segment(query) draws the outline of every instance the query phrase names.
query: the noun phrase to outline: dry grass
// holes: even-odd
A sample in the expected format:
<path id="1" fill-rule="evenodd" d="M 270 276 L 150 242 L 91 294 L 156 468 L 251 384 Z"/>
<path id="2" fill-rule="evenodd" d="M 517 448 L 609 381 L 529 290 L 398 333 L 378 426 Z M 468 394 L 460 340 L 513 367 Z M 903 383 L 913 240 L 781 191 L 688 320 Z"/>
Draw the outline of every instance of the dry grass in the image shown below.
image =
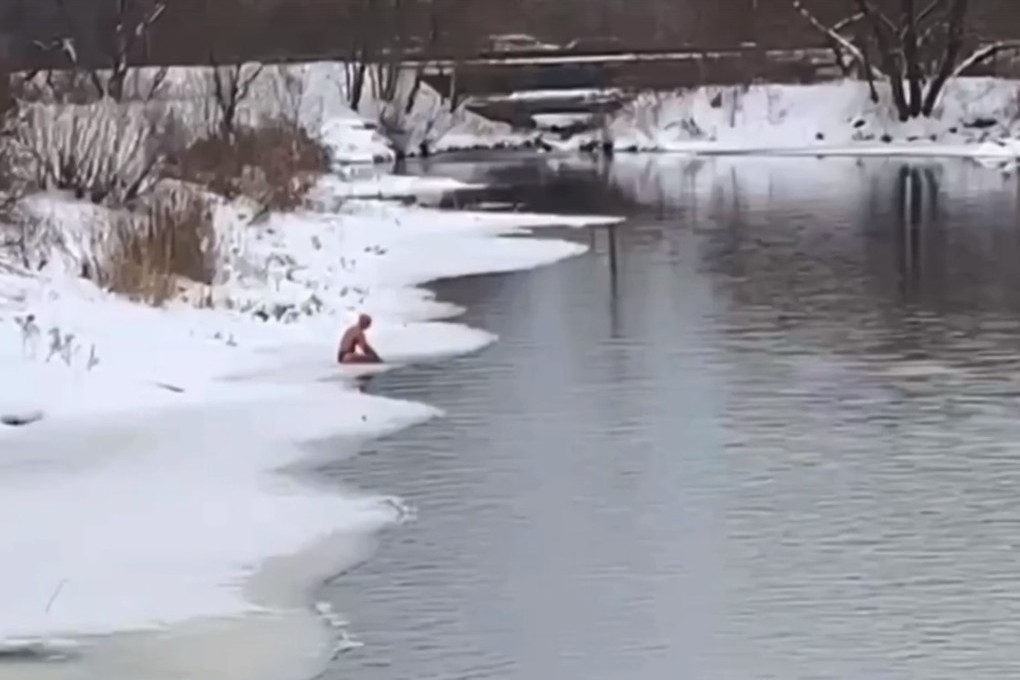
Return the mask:
<path id="1" fill-rule="evenodd" d="M 211 190 L 228 198 L 245 195 L 271 210 L 286 211 L 300 207 L 316 176 L 329 170 L 329 157 L 325 149 L 299 126 L 289 121 L 277 120 L 255 127 L 240 128 L 229 138 L 219 135 L 206 137 L 195 141 L 173 159 L 171 174 L 175 178 L 204 185 Z"/>
<path id="2" fill-rule="evenodd" d="M 113 219 L 95 276 L 99 284 L 110 291 L 153 305 L 161 305 L 176 294 L 179 279 L 187 279 L 204 284 L 213 284 L 217 253 L 211 206 L 206 198 L 193 191 L 184 190 L 154 195 L 136 210 L 117 213 Z"/>
<path id="3" fill-rule="evenodd" d="M 157 133 L 161 125 L 161 119 L 140 107 L 120 106 L 110 100 L 87 105 L 41 104 L 24 105 L 14 129 L 13 140 L 31 159 L 25 170 L 33 175 L 33 183 L 40 189 L 55 189 L 73 192 L 76 197 L 98 204 L 121 205 L 147 192 L 157 179 L 164 152 L 159 148 Z"/>

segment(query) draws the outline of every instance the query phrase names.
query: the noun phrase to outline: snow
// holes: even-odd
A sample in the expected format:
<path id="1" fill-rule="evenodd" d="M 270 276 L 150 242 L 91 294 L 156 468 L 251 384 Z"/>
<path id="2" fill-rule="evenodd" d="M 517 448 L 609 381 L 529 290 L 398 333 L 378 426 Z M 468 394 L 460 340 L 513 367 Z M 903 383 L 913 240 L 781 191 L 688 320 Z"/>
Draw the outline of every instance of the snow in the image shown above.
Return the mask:
<path id="1" fill-rule="evenodd" d="M 443 97 L 425 82 L 415 91 L 415 65 L 408 65 L 398 76 L 393 101 L 383 101 L 378 92 L 380 78 L 369 73 L 357 112 L 348 105 L 346 65 L 341 62 L 267 65 L 253 82 L 251 96 L 240 106 L 239 121 L 252 122 L 275 116 L 293 117 L 324 142 L 338 165 L 391 163 L 396 157 L 463 150 L 531 148 L 544 145 L 567 152 L 606 141 L 617 151 L 655 151 L 687 153 L 970 156 L 1016 158 L 1020 133 L 1020 81 L 995 78 L 960 78 L 950 81 L 932 118 L 900 122 L 894 112 L 886 83 L 878 83 L 880 103 L 872 102 L 867 84 L 853 79 L 805 85 L 765 84 L 699 87 L 673 91 L 641 92 L 612 115 L 602 129 L 580 133 L 567 140 L 536 130 L 521 130 L 471 112 L 466 101 L 452 112 Z M 196 134 L 209 125 L 209 67 L 177 67 L 170 69 L 157 101 L 139 107 L 164 106 L 182 121 L 187 132 Z M 546 104 L 538 124 L 556 128 L 578 121 L 576 101 L 626 100 L 628 93 L 610 88 L 520 90 L 503 96 L 488 96 L 484 100 Z M 134 87 L 143 92 L 157 70 L 140 68 Z M 557 112 L 551 102 L 571 101 L 571 110 Z M 634 55 L 617 55 L 625 61 Z"/>
<path id="2" fill-rule="evenodd" d="M 252 596 L 246 585 L 268 557 L 294 554 L 337 532 L 363 535 L 404 519 L 410 510 L 397 499 L 315 490 L 276 472 L 308 457 L 304 442 L 373 437 L 441 415 L 427 405 L 368 396 L 355 391 L 352 380 L 363 373 L 480 350 L 497 338 L 451 321 L 462 311 L 419 286 L 438 278 L 529 269 L 581 253 L 586 247 L 564 240 L 526 238 L 533 229 L 553 225 L 580 227 L 617 222 L 617 218 L 447 211 L 379 199 L 436 196 L 477 186 L 450 177 L 402 177 L 359 167 L 422 151 L 528 146 L 536 136 L 447 105 L 426 85 L 407 109 L 413 74 L 403 74 L 396 104 L 380 102 L 370 87 L 357 114 L 345 104 L 343 63 L 268 67 L 257 80 L 241 119 L 278 115 L 287 108 L 329 147 L 339 167 L 314 187 L 308 209 L 251 223 L 253 207 L 220 201 L 216 211 L 217 238 L 223 246 L 219 280 L 211 288 L 183 287 L 180 301 L 159 309 L 137 305 L 103 292 L 78 276 L 109 214 L 56 193 L 39 194 L 25 203 L 39 224 L 22 254 L 0 258 L 0 509 L 9 520 L 0 532 L 0 650 L 63 647 L 83 635 L 159 627 L 196 618 L 230 616 L 283 605 Z M 958 155 L 996 166 L 1020 157 L 1020 84 L 1005 80 L 964 79 L 952 82 L 934 118 L 901 124 L 886 104 L 873 105 L 862 82 L 698 88 L 680 93 L 644 93 L 611 117 L 607 128 L 557 144 L 566 151 L 605 135 L 617 151 L 674 151 L 678 174 L 709 182 L 688 167 L 697 155 Z M 381 367 L 339 367 L 333 361 L 337 333 L 361 311 L 373 313 L 372 340 L 388 365 Z M 642 156 L 619 156 L 609 167 L 609 178 L 625 191 L 652 201 L 684 201 L 682 187 L 665 176 L 650 184 Z M 197 134 L 205 89 L 203 69 L 171 69 L 161 102 Z M 806 184 L 766 157 L 745 173 L 751 196 L 772 197 L 780 184 L 796 195 Z M 286 83 L 301 85 L 297 103 L 280 94 Z M 386 120 L 397 141 L 386 140 L 374 121 Z M 576 119 L 551 112 L 538 119 L 547 124 Z M 603 91 L 559 92 L 557 96 L 598 97 Z M 537 100 L 536 93 L 520 92 L 514 99 Z M 839 193 L 843 184 L 829 181 L 827 191 Z"/>
<path id="3" fill-rule="evenodd" d="M 539 128 L 557 130 L 586 124 L 591 122 L 593 118 L 593 114 L 583 113 L 549 113 L 545 114 L 535 114 L 531 117 Z"/>
<path id="4" fill-rule="evenodd" d="M 16 261 L 0 261 L 0 414 L 37 421 L 20 427 L 0 426 L 0 513 L 10 519 L 0 533 L 3 554 L 0 584 L 0 639 L 8 649 L 49 639 L 163 626 L 200 617 L 232 616 L 282 604 L 253 601 L 244 584 L 268 557 L 298 552 L 337 532 L 366 533 L 403 519 L 408 511 L 399 500 L 311 488 L 274 471 L 306 457 L 301 442 L 377 436 L 439 415 L 430 406 L 363 395 L 351 385 L 358 370 L 333 363 L 338 331 L 362 309 L 375 315 L 372 338 L 388 366 L 478 350 L 496 339 L 491 334 L 446 321 L 460 311 L 417 286 L 437 278 L 538 267 L 585 251 L 580 243 L 526 237 L 534 228 L 549 225 L 579 226 L 616 222 L 615 218 L 457 212 L 353 198 L 371 190 L 379 195 L 461 187 L 456 181 L 378 177 L 350 186 L 325 178 L 316 189 L 330 209 L 272 216 L 252 226 L 245 205 L 222 203 L 215 222 L 225 249 L 221 281 L 204 293 L 214 306 L 200 309 L 181 301 L 157 310 L 108 295 L 75 275 L 88 249 L 68 247 L 38 272 L 27 274 Z M 54 194 L 34 198 L 35 210 L 48 211 L 55 226 L 80 234 L 100 223 L 95 209 Z M 342 200 L 327 201 L 330 190 Z"/>
<path id="5" fill-rule="evenodd" d="M 338 115 L 324 120 L 319 130 L 320 138 L 334 160 L 341 164 L 366 164 L 391 161 L 396 157 L 389 143 L 374 127 L 351 112 L 343 111 Z"/>
<path id="6" fill-rule="evenodd" d="M 715 153 L 813 155 L 901 155 L 1015 157 L 1020 149 L 1020 82 L 989 78 L 964 78 L 951 81 L 932 117 L 900 122 L 890 102 L 887 84 L 879 83 L 880 103 L 872 103 L 866 83 L 848 80 L 809 85 L 762 84 L 728 87 L 706 87 L 670 93 L 642 93 L 613 116 L 604 134 L 617 151 L 661 151 L 697 154 Z"/>
<path id="7" fill-rule="evenodd" d="M 408 110 L 407 103 L 414 91 L 415 69 L 409 65 L 400 73 L 393 102 L 383 102 L 378 92 L 379 77 L 369 71 L 357 112 L 350 107 L 347 89 L 347 65 L 342 62 L 266 64 L 252 82 L 249 96 L 240 102 L 236 118 L 239 123 L 256 123 L 267 118 L 282 117 L 297 121 L 323 142 L 339 165 L 393 162 L 399 152 L 412 156 L 420 154 L 423 142 L 434 152 L 467 149 L 517 148 L 533 144 L 535 134 L 515 130 L 506 123 L 490 121 L 462 107 L 452 111 L 436 91 L 426 83 L 421 83 Z M 125 107 L 137 113 L 139 120 L 151 119 L 153 111 L 171 114 L 180 124 L 182 134 L 198 136 L 216 123 L 216 111 L 209 103 L 213 71 L 211 67 L 183 66 L 169 68 L 155 98 L 149 102 L 142 101 L 161 69 L 150 67 L 137 69 L 126 85 L 126 92 L 131 100 Z M 48 109 L 61 108 L 45 102 L 31 107 L 48 115 L 57 115 Z M 256 64 L 246 66 L 245 74 L 254 73 Z M 384 122 L 389 129 L 389 138 L 381 132 Z M 37 82 L 43 82 L 43 75 L 37 75 Z"/>
<path id="8" fill-rule="evenodd" d="M 409 197 L 422 198 L 470 189 L 481 188 L 481 185 L 470 184 L 446 177 L 428 177 L 396 175 L 378 171 L 365 173 L 353 174 L 345 178 L 333 175 L 323 177 L 312 192 L 311 200 L 320 202 L 335 198 L 347 199 L 356 198 L 394 198 Z"/>
<path id="9" fill-rule="evenodd" d="M 520 90 L 504 96 L 495 96 L 485 97 L 490 101 L 538 101 L 549 100 L 578 99 L 596 101 L 618 97 L 623 95 L 622 91 L 618 89 L 566 88 L 556 89 Z"/>

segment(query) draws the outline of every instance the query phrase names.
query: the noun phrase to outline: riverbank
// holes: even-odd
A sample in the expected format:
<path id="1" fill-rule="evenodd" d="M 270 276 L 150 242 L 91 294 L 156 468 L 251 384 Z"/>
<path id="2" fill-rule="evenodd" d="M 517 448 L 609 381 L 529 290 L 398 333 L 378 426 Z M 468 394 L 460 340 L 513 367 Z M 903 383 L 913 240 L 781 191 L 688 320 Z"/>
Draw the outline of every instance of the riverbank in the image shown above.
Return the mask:
<path id="1" fill-rule="evenodd" d="M 371 76 L 357 106 L 351 107 L 343 61 L 267 65 L 255 72 L 249 95 L 239 103 L 239 120 L 254 121 L 283 117 L 298 123 L 325 146 L 340 171 L 407 158 L 486 150 L 561 152 L 573 154 L 580 151 L 622 153 L 659 152 L 691 154 L 884 155 L 1016 159 L 1020 154 L 1020 80 L 990 77 L 962 77 L 949 80 L 931 116 L 901 122 L 892 101 L 888 83 L 876 82 L 877 102 L 865 81 L 843 79 L 806 84 L 761 83 L 650 90 L 544 88 L 495 97 L 464 98 L 453 110 L 443 96 L 426 82 L 417 85 L 413 68 L 400 72 L 391 101 L 385 101 Z M 156 68 L 138 68 L 136 89 L 159 85 L 151 102 L 129 105 L 140 114 L 171 117 L 192 133 L 208 125 L 209 67 L 173 67 L 164 74 Z M 475 112 L 493 101 L 501 106 L 504 120 L 493 120 Z M 601 103 L 609 96 L 618 108 L 606 109 Z"/>
<path id="2" fill-rule="evenodd" d="M 332 363 L 338 329 L 362 309 L 376 316 L 373 341 L 392 366 L 477 350 L 495 339 L 490 334 L 444 320 L 460 312 L 418 286 L 436 278 L 538 267 L 585 250 L 573 242 L 527 239 L 530 229 L 548 225 L 584 226 L 616 219 L 446 211 L 349 197 L 331 202 L 329 181 L 317 193 L 319 209 L 271 217 L 255 225 L 237 219 L 222 231 L 230 244 L 222 267 L 232 273 L 226 282 L 203 291 L 201 306 L 180 299 L 159 310 L 132 304 L 103 292 L 53 263 L 39 272 L 3 273 L 0 365 L 6 379 L 0 392 L 5 419 L 33 423 L 0 429 L 0 506 L 6 516 L 22 518 L 5 531 L 0 636 L 5 652 L 27 655 L 29 663 L 0 661 L 1 677 L 75 677 L 84 665 L 130 676 L 166 652 L 172 655 L 154 665 L 176 669 L 172 677 L 201 677 L 200 648 L 220 650 L 199 632 L 206 630 L 264 649 L 277 626 L 323 627 L 307 607 L 308 589 L 357 558 L 357 546 L 371 534 L 407 516 L 399 499 L 337 494 L 275 473 L 307 456 L 301 442 L 343 435 L 356 443 L 438 415 L 432 407 L 363 395 L 351 383 L 356 372 Z M 321 660 L 322 638 L 309 645 L 273 644 L 273 648 Z M 310 551 L 320 558 L 293 560 L 286 569 L 265 570 L 267 558 Z M 375 179 L 389 193 L 414 193 L 415 181 Z M 249 680 L 251 668 L 276 669 L 248 655 L 237 673 Z M 230 674 L 221 658 L 213 664 L 222 679 Z M 44 662 L 52 654 L 71 656 L 69 662 Z M 196 659 L 193 676 L 186 669 L 188 657 Z"/>
<path id="3" fill-rule="evenodd" d="M 1020 109 L 1017 95 L 1020 83 L 1005 78 L 965 78 L 950 81 L 931 116 L 901 122 L 893 106 L 887 83 L 877 83 L 878 101 L 873 100 L 867 83 L 852 79 L 801 85 L 767 83 L 731 86 L 712 86 L 636 93 L 619 110 L 591 118 L 591 129 L 559 139 L 552 135 L 544 138 L 553 149 L 606 149 L 615 152 L 665 152 L 698 155 L 724 154 L 843 155 L 885 155 L 996 158 L 1016 158 L 1020 153 Z"/>

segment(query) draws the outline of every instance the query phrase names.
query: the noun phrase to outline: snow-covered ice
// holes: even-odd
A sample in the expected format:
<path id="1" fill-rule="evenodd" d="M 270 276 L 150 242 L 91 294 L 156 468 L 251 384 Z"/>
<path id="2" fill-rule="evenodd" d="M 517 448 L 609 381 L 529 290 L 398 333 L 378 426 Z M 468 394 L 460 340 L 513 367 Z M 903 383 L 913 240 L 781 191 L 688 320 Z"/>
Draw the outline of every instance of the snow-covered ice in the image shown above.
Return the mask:
<path id="1" fill-rule="evenodd" d="M 331 175 L 322 178 L 312 192 L 311 201 L 328 202 L 333 199 L 348 199 L 395 198 L 414 197 L 421 198 L 468 189 L 482 188 L 480 185 L 462 182 L 452 178 L 436 176 L 431 177 L 394 175 L 384 171 L 373 170 L 369 172 L 352 172 L 345 178 Z"/>
<path id="2" fill-rule="evenodd" d="M 365 192 L 352 188 L 334 211 L 276 215 L 250 226 L 243 207 L 222 203 L 216 216 L 223 252 L 223 281 L 202 293 L 214 302 L 212 310 L 179 302 L 157 310 L 114 297 L 75 277 L 77 252 L 56 258 L 39 272 L 24 276 L 12 262 L 0 279 L 0 412 L 42 418 L 24 427 L 0 426 L 0 510 L 9 520 L 0 534 L 3 567 L 0 582 L 0 638 L 5 644 L 161 626 L 194 618 L 236 615 L 270 606 L 246 596 L 245 581 L 269 556 L 295 553 L 338 531 L 365 533 L 400 519 L 400 506 L 385 498 L 335 494 L 305 486 L 275 471 L 303 458 L 300 442 L 338 437 L 370 437 L 438 415 L 430 406 L 366 396 L 350 386 L 355 369 L 333 364 L 339 328 L 362 309 L 376 316 L 373 338 L 379 352 L 394 365 L 479 349 L 494 340 L 490 334 L 444 320 L 460 311 L 417 286 L 437 278 L 536 267 L 582 252 L 583 245 L 560 240 L 520 238 L 538 226 L 603 224 L 616 219 L 445 211 L 349 198 Z M 390 180 L 381 176 L 371 180 L 382 195 L 417 190 L 412 179 Z M 76 208 L 69 200 L 51 196 L 38 198 L 66 221 Z M 344 191 L 335 181 L 324 180 L 319 192 Z"/>

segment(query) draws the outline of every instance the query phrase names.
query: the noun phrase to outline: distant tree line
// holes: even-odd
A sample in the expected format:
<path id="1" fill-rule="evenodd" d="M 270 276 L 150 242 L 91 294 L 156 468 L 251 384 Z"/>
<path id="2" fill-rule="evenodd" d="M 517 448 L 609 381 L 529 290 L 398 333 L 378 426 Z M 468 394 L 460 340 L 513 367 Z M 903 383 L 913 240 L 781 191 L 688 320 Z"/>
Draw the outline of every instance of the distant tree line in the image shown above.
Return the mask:
<path id="1" fill-rule="evenodd" d="M 140 45 L 133 46 L 131 60 L 174 64 L 206 62 L 211 48 L 224 60 L 278 60 L 334 58 L 382 52 L 392 55 L 425 48 L 448 56 L 474 54 L 486 49 L 490 34 L 524 33 L 551 44 L 590 43 L 593 47 L 622 49 L 730 48 L 749 43 L 781 49 L 828 45 L 826 37 L 807 23 L 789 0 L 171 0 Z M 41 47 L 73 33 L 80 61 L 106 61 L 118 16 L 141 17 L 152 0 L 0 0 L 0 14 L 9 60 L 21 66 L 50 63 L 60 56 Z M 966 41 L 1020 38 L 1020 3 L 1015 0 L 969 0 Z M 820 22 L 830 27 L 854 13 L 857 0 L 803 0 Z M 869 0 L 868 5 L 892 17 L 899 11 L 901 0 Z M 931 3 L 917 0 L 921 8 Z"/>
<path id="2" fill-rule="evenodd" d="M 1020 49 L 1020 2 L 1013 0 L 517 0 L 147 0 L 0 0 L 0 25 L 5 26 L 7 67 L 40 72 L 70 70 L 99 95 L 121 99 L 129 70 L 135 65 L 200 64 L 223 68 L 249 61 L 278 62 L 329 59 L 347 63 L 345 90 L 356 108 L 370 76 L 379 79 L 371 85 L 384 101 L 394 101 L 400 64 L 455 63 L 492 51 L 494 36 L 518 33 L 560 49 L 615 52 L 640 49 L 829 48 L 843 73 L 867 80 L 877 101 L 879 81 L 888 82 L 893 103 L 903 119 L 931 114 L 947 81 L 994 57 Z M 446 75 L 434 81 L 445 83 L 448 102 L 457 105 L 459 68 Z"/>

